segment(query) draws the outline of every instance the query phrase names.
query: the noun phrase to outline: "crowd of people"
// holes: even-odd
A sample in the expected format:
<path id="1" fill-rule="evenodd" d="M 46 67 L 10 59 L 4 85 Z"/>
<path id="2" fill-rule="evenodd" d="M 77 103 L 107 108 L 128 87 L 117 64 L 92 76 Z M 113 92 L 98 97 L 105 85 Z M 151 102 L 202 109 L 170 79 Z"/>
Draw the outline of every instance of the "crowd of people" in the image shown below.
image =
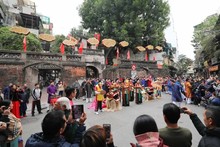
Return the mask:
<path id="1" fill-rule="evenodd" d="M 114 147 L 113 134 L 108 137 L 106 129 L 103 126 L 95 125 L 87 130 L 85 124 L 87 116 L 84 111 L 79 119 L 75 119 L 72 111 L 74 104 L 72 99 L 80 99 L 82 96 L 86 103 L 94 104 L 95 114 L 98 114 L 104 110 L 119 111 L 123 106 L 128 107 L 132 101 L 138 104 L 153 99 L 160 98 L 162 91 L 171 95 L 171 99 L 170 103 L 164 104 L 162 111 L 166 127 L 158 129 L 157 124 L 152 116 L 145 114 L 139 116 L 134 120 L 133 133 L 138 143 L 130 143 L 132 147 L 188 147 L 192 146 L 192 134 L 190 130 L 179 126 L 178 121 L 183 113 L 188 114 L 198 132 L 202 137 L 199 143 L 198 147 L 216 147 L 220 145 L 220 107 L 219 103 L 220 97 L 220 79 L 216 77 L 211 77 L 207 79 L 177 78 L 173 79 L 169 78 L 153 78 L 149 76 L 138 79 L 132 79 L 128 78 L 112 80 L 89 79 L 84 81 L 80 85 L 78 80 L 69 86 L 65 86 L 61 80 L 56 84 L 52 81 L 47 88 L 49 109 L 41 124 L 42 132 L 33 134 L 29 137 L 25 145 L 27 147 L 54 147 L 52 146 L 65 147 L 69 146 L 76 147 Z M 30 96 L 32 97 L 32 108 L 31 113 L 34 118 L 35 114 L 35 106 L 37 106 L 38 113 L 42 115 L 41 106 L 42 90 L 37 82 L 32 91 L 25 83 L 23 87 L 12 84 L 4 88 L 2 98 L 0 102 L 0 146 L 5 147 L 12 147 L 23 146 L 22 141 L 22 126 L 20 118 L 26 117 L 26 111 Z M 204 125 L 196 114 L 186 107 L 180 107 L 183 100 L 188 104 L 192 103 L 199 105 L 205 102 L 206 109 L 203 114 Z M 53 101 L 55 96 L 56 101 Z"/>

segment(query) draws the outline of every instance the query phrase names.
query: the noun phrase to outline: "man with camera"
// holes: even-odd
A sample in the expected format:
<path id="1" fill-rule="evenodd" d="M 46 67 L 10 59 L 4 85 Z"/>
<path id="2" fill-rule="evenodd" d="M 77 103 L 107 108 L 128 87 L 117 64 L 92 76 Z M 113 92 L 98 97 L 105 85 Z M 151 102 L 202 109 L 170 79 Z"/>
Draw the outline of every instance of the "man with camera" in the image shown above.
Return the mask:
<path id="1" fill-rule="evenodd" d="M 197 130 L 202 137 L 199 143 L 198 147 L 219 147 L 220 143 L 220 110 L 219 106 L 208 105 L 203 114 L 204 125 L 201 121 L 195 113 L 194 113 L 189 109 L 185 107 L 184 108 L 184 113 L 188 114 L 194 125 Z"/>
<path id="2" fill-rule="evenodd" d="M 179 107 L 172 103 L 168 103 L 163 106 L 163 111 L 164 121 L 165 121 L 167 125 L 165 128 L 161 128 L 159 131 L 160 137 L 164 140 L 164 144 L 168 145 L 170 147 L 191 147 L 192 143 L 192 134 L 190 130 L 186 128 L 181 127 L 178 125 L 178 121 L 180 117 L 180 114 L 181 110 Z"/>

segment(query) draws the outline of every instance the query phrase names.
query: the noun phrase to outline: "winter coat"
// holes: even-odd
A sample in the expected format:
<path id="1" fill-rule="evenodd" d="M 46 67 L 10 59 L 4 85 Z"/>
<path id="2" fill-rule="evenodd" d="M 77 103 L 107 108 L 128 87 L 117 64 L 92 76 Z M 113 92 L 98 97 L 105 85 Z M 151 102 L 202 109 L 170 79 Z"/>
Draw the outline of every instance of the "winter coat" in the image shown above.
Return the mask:
<path id="1" fill-rule="evenodd" d="M 36 133 L 30 136 L 27 141 L 25 145 L 25 147 L 79 147 L 79 145 L 75 144 L 71 144 L 65 141 L 66 140 L 62 137 L 59 137 L 51 139 L 45 139 L 43 136 L 43 132 L 39 133 Z"/>
<path id="2" fill-rule="evenodd" d="M 198 147 L 219 147 L 220 145 L 220 128 L 218 127 L 211 129 L 206 128 L 202 122 L 201 121 L 196 114 L 192 114 L 191 113 L 190 118 L 192 121 L 197 130 L 202 137 L 199 143 Z"/>
<path id="3" fill-rule="evenodd" d="M 181 94 L 182 91 L 183 93 L 183 88 L 179 82 L 177 82 L 173 85 L 172 92 L 172 101 L 177 102 L 182 102 L 183 100 Z"/>

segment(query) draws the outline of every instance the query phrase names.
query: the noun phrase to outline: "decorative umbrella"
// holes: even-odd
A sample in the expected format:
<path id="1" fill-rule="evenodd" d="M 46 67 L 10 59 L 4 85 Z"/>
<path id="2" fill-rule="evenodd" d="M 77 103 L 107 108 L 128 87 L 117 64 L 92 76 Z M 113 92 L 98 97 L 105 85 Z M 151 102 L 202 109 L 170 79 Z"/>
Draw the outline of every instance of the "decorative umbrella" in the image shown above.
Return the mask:
<path id="1" fill-rule="evenodd" d="M 62 43 L 65 45 L 70 46 L 74 46 L 78 43 L 76 42 L 74 42 L 70 40 L 65 39 Z"/>
<path id="2" fill-rule="evenodd" d="M 90 38 L 86 41 L 93 45 L 95 45 L 99 44 L 99 40 L 97 40 L 97 39 L 93 37 L 94 38 Z"/>
<path id="3" fill-rule="evenodd" d="M 122 41 L 118 44 L 121 45 L 122 47 L 126 47 L 130 44 L 126 41 Z"/>
<path id="4" fill-rule="evenodd" d="M 39 40 L 40 39 L 44 41 L 50 42 L 55 40 L 55 37 L 53 35 L 47 34 L 39 34 L 38 38 L 39 36 Z"/>
<path id="5" fill-rule="evenodd" d="M 153 50 L 154 48 L 154 46 L 153 45 L 149 45 L 145 47 L 149 50 Z"/>
<path id="6" fill-rule="evenodd" d="M 112 39 L 103 39 L 102 42 L 102 44 L 108 48 L 113 47 L 116 45 L 116 41 Z"/>
<path id="7" fill-rule="evenodd" d="M 140 51 L 145 51 L 146 49 L 142 46 L 137 46 L 136 48 Z"/>
<path id="8" fill-rule="evenodd" d="M 78 42 L 78 40 L 70 35 L 68 35 L 69 40 L 73 41 L 74 42 Z"/>
<path id="9" fill-rule="evenodd" d="M 162 51 L 164 49 L 160 46 L 156 46 L 155 48 L 159 51 Z"/>
<path id="10" fill-rule="evenodd" d="M 27 35 L 30 33 L 29 29 L 23 27 L 17 26 L 15 26 L 11 28 L 10 27 L 10 31 L 18 34 Z"/>

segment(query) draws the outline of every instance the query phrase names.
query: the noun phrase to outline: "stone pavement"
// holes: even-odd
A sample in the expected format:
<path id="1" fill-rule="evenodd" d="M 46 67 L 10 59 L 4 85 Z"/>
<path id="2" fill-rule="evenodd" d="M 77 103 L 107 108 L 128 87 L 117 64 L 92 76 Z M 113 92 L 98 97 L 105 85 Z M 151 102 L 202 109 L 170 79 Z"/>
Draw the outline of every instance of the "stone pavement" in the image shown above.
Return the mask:
<path id="1" fill-rule="evenodd" d="M 133 133 L 133 124 L 135 119 L 140 115 L 144 114 L 148 114 L 152 116 L 156 121 L 159 128 L 166 126 L 163 118 L 162 110 L 163 104 L 170 102 L 170 95 L 163 94 L 161 99 L 154 100 L 150 101 L 137 105 L 133 102 L 131 102 L 129 107 L 123 107 L 122 111 L 112 112 L 103 112 L 98 115 L 94 114 L 94 110 L 88 109 L 89 104 L 85 103 L 85 101 L 79 100 L 74 100 L 74 104 L 84 104 L 85 111 L 87 115 L 86 126 L 88 128 L 96 124 L 103 125 L 101 124 L 107 123 L 111 124 L 112 132 L 115 146 L 120 147 L 129 147 L 131 142 L 136 142 Z M 28 117 L 22 119 L 23 129 L 23 138 L 25 143 L 27 139 L 32 133 L 39 132 L 41 131 L 41 122 L 46 113 L 45 109 L 43 110 L 43 114 L 38 115 L 37 113 L 35 117 L 31 117 L 30 109 L 29 109 L 28 113 Z M 191 130 L 193 137 L 193 143 L 192 147 L 196 147 L 201 137 L 196 130 L 193 125 L 188 115 L 182 113 L 179 123 L 180 126 L 188 128 Z M 193 105 L 187 105 L 193 112 L 197 113 L 202 121 L 202 113 L 204 108 Z M 44 97 L 42 101 L 43 108 L 46 106 L 46 99 L 47 95 L 44 91 Z M 30 108 L 30 105 L 28 107 Z"/>

